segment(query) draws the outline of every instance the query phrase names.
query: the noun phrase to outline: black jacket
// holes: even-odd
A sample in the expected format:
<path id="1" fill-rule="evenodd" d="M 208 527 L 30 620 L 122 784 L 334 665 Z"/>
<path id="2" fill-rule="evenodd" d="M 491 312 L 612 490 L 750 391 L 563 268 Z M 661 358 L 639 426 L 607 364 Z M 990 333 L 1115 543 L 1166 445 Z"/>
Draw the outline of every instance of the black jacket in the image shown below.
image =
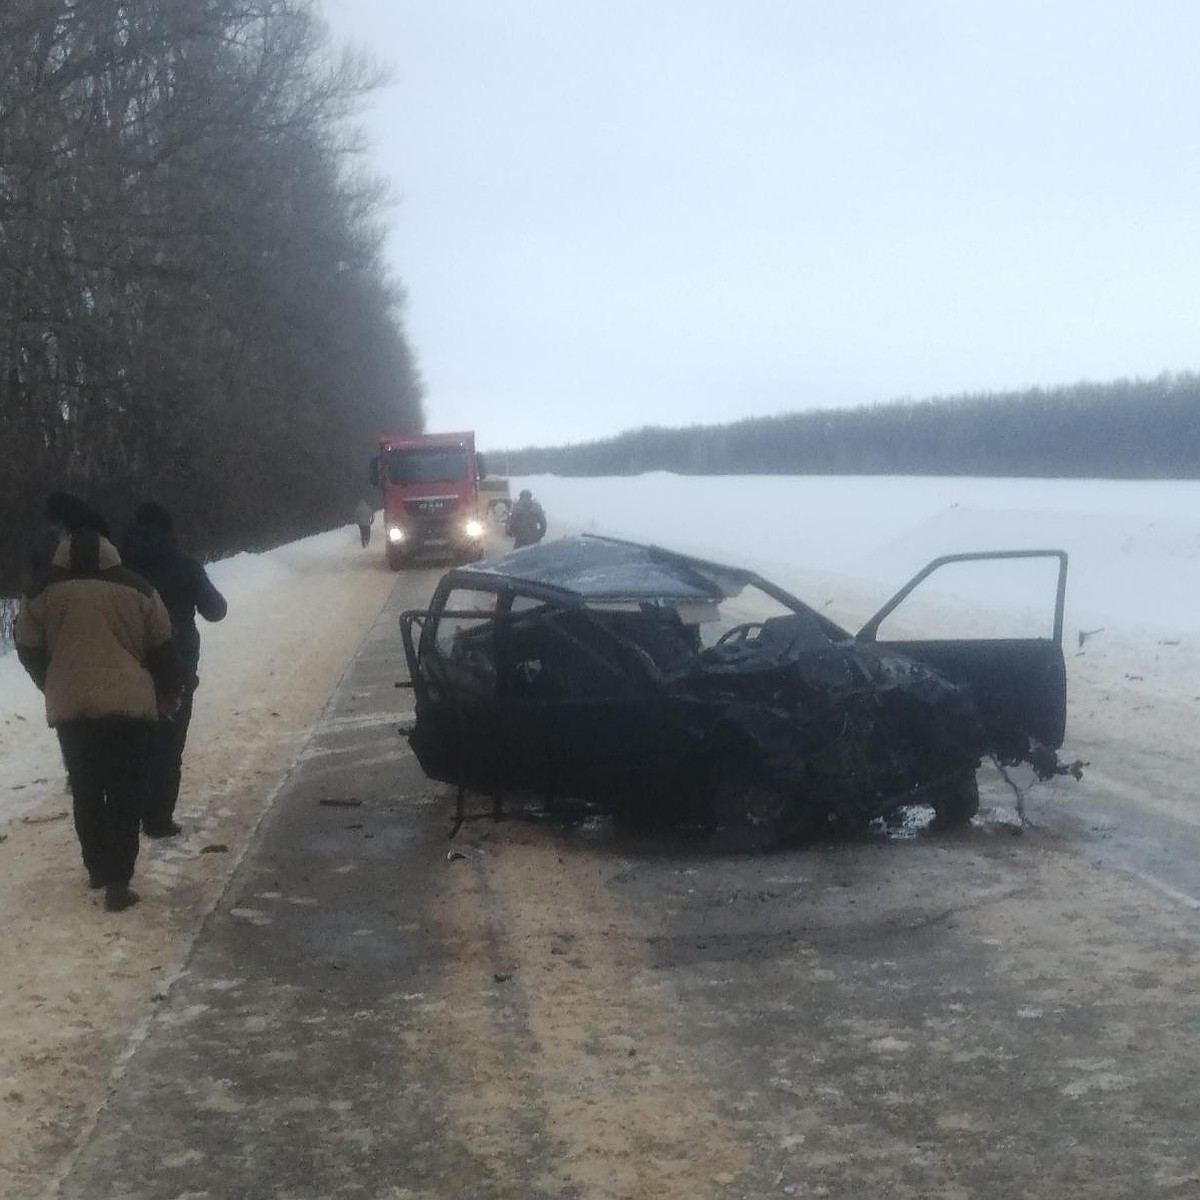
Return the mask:
<path id="1" fill-rule="evenodd" d="M 547 529 L 547 521 L 541 504 L 535 499 L 519 498 L 511 509 L 506 525 L 506 533 L 514 539 L 514 549 L 534 544 L 542 539 Z"/>
<path id="2" fill-rule="evenodd" d="M 227 614 L 227 602 L 208 577 L 203 565 L 178 550 L 172 535 L 163 532 L 160 528 L 135 522 L 129 527 L 121 547 L 122 562 L 148 581 L 159 593 L 170 616 L 177 645 L 194 687 L 199 662 L 200 638 L 195 619 L 197 612 L 209 622 L 221 621 Z"/>

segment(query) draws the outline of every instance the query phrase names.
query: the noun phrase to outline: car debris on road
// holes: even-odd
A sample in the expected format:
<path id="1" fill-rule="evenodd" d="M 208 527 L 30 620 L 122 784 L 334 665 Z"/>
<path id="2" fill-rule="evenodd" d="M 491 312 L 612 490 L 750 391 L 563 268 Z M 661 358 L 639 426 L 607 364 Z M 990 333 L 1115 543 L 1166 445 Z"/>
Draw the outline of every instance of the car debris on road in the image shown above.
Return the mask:
<path id="1" fill-rule="evenodd" d="M 1039 778 L 1079 771 L 1056 756 L 1066 731 L 1066 678 L 1062 641 L 1067 555 L 1059 550 L 997 551 L 944 556 L 925 568 L 855 635 L 756 573 L 636 543 L 586 535 L 561 539 L 447 572 L 426 609 L 403 613 L 401 627 L 415 701 L 415 721 L 408 739 L 427 776 L 459 787 L 459 823 L 467 788 L 499 798 L 514 793 L 585 799 L 629 823 L 736 828 L 747 846 L 762 847 L 872 820 L 909 805 L 929 804 L 943 826 L 964 823 L 979 810 L 976 770 L 985 756 L 1005 765 L 1028 763 Z M 952 563 L 1034 558 L 1049 559 L 1058 579 L 1044 637 L 881 641 L 880 626 L 930 574 Z"/>

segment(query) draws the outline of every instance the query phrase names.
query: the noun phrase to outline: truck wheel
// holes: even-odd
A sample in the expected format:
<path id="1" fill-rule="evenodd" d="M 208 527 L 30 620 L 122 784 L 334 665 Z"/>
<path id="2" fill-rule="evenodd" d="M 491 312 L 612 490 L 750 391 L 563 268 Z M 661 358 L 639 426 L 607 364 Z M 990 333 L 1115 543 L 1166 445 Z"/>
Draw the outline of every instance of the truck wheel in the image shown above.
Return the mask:
<path id="1" fill-rule="evenodd" d="M 387 562 L 391 570 L 398 571 L 404 566 L 404 555 L 402 551 L 389 544 L 387 550 Z"/>

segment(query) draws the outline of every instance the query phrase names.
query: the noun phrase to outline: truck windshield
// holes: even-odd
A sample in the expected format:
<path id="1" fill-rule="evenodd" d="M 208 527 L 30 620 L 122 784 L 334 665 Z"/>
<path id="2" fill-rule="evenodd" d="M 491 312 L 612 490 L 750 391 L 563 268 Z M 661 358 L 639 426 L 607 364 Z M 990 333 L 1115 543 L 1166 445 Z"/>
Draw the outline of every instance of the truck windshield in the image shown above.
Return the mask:
<path id="1" fill-rule="evenodd" d="M 388 479 L 394 484 L 433 483 L 460 481 L 466 477 L 468 460 L 466 451 L 456 447 L 433 447 L 429 448 L 408 448 L 387 450 L 386 457 Z"/>

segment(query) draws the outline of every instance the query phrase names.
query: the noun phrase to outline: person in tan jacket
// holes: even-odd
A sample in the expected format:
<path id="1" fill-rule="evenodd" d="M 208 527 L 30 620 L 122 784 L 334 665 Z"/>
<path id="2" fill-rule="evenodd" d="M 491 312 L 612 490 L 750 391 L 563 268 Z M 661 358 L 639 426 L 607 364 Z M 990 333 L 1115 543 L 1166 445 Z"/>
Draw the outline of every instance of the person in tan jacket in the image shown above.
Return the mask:
<path id="1" fill-rule="evenodd" d="M 156 720 L 176 702 L 185 682 L 183 666 L 173 640 L 171 622 L 161 598 L 144 579 L 123 567 L 115 547 L 94 528 L 79 529 L 60 541 L 49 574 L 23 597 L 14 628 L 18 658 L 45 697 L 47 719 L 59 738 L 72 795 L 75 826 L 91 887 L 106 889 L 105 907 L 120 912 L 139 899 L 129 886 L 136 862 L 145 762 Z"/>

